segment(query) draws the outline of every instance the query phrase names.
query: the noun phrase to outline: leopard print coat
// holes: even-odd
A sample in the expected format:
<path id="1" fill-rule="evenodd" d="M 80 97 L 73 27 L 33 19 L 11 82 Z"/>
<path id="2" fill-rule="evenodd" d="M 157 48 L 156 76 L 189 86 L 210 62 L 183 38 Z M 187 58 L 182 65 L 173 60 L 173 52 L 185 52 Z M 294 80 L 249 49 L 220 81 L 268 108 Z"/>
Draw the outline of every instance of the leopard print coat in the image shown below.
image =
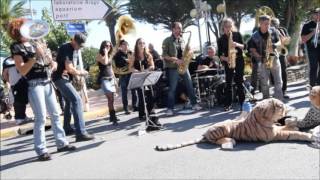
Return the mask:
<path id="1" fill-rule="evenodd" d="M 304 118 L 304 119 L 298 121 L 297 123 L 297 127 L 300 129 L 310 129 L 315 127 L 319 125 L 320 125 L 320 109 L 317 108 L 313 105 L 311 105 L 311 107 Z"/>

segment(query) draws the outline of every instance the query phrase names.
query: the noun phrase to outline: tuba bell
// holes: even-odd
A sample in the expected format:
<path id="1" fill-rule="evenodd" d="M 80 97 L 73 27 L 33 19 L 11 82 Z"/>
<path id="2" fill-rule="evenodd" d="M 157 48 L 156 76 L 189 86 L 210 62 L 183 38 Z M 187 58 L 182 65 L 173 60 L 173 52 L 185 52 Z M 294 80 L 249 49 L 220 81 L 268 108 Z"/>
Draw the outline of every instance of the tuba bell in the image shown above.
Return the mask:
<path id="1" fill-rule="evenodd" d="M 135 27 L 133 19 L 128 16 L 124 15 L 119 17 L 117 25 L 116 38 L 116 45 L 112 54 L 112 58 L 117 51 L 120 45 L 120 41 L 123 40 L 124 36 L 128 34 L 132 33 L 135 31 Z M 115 74 L 121 75 L 128 74 L 130 73 L 129 68 L 128 66 L 121 67 L 117 67 L 115 63 L 113 57 L 112 59 L 112 67 Z"/>
<path id="2" fill-rule="evenodd" d="M 266 6 L 264 6 L 260 7 L 260 8 L 256 10 L 255 19 L 255 27 L 258 27 L 258 22 L 259 22 L 258 20 L 260 16 L 264 15 L 268 15 L 271 19 L 275 17 L 275 15 L 273 11 L 270 7 Z"/>

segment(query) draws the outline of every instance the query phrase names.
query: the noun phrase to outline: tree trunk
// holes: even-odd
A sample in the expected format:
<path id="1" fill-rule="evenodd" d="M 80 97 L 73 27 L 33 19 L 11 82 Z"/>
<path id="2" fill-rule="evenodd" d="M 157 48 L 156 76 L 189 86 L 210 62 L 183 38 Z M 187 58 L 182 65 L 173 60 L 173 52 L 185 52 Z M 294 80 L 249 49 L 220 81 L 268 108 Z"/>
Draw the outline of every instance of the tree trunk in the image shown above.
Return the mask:
<path id="1" fill-rule="evenodd" d="M 112 22 L 108 23 L 109 32 L 111 40 L 111 42 L 114 44 L 112 45 L 116 45 L 115 30 L 116 22 Z"/>
<path id="2" fill-rule="evenodd" d="M 290 47 L 289 54 L 294 56 L 298 56 L 299 44 L 300 38 L 300 34 L 302 26 L 301 23 L 302 23 L 301 20 L 298 22 L 296 22 L 296 24 L 293 29 L 293 34 L 292 32 Z"/>

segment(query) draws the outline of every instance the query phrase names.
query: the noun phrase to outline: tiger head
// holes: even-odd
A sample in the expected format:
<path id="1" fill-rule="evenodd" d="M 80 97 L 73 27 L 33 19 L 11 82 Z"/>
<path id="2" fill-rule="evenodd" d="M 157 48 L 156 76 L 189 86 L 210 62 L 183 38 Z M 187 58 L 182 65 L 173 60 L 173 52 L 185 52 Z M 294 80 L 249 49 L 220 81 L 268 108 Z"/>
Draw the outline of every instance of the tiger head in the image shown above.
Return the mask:
<path id="1" fill-rule="evenodd" d="M 263 125 L 263 126 L 272 127 L 275 122 L 285 116 L 287 112 L 287 109 L 284 103 L 277 99 L 273 98 L 268 98 L 270 99 L 266 99 L 260 102 L 253 108 L 252 112 L 257 122 Z"/>
<path id="2" fill-rule="evenodd" d="M 320 86 L 313 86 L 311 90 L 309 96 L 311 104 L 315 106 L 318 109 L 320 109 Z"/>

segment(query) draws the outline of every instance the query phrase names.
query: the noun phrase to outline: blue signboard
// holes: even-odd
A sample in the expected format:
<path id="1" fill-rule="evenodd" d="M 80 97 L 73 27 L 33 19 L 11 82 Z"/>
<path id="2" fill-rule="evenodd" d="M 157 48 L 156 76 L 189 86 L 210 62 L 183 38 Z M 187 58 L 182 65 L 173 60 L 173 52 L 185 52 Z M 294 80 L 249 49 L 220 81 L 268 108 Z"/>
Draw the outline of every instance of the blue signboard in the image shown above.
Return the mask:
<path id="1" fill-rule="evenodd" d="M 85 31 L 85 24 L 81 23 L 69 23 L 67 24 L 66 25 L 66 29 L 69 36 L 73 36 L 76 32 L 80 32 L 84 33 Z"/>

